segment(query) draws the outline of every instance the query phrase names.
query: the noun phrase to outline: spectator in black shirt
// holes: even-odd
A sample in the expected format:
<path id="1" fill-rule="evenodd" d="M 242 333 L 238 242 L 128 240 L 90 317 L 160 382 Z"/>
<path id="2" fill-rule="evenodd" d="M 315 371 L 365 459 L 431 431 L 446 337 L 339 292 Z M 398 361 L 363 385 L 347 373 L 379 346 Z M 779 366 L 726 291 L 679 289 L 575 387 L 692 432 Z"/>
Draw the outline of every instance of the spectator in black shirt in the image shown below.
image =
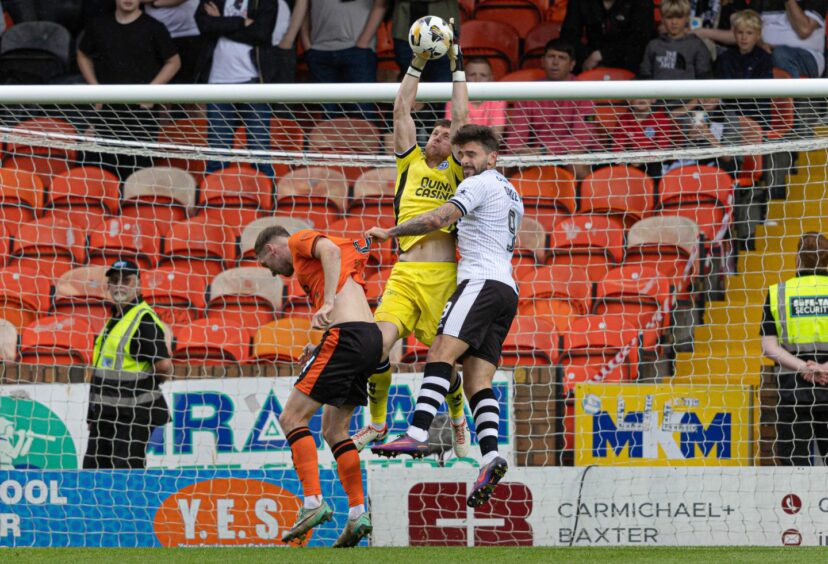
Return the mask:
<path id="1" fill-rule="evenodd" d="M 776 363 L 779 381 L 776 433 L 776 449 L 777 465 L 811 466 L 811 442 L 816 439 L 820 454 L 828 463 L 828 320 L 828 239 L 819 233 L 805 233 L 799 241 L 796 260 L 796 276 L 784 283 L 771 286 L 765 304 L 760 332 L 763 354 Z"/>
<path id="2" fill-rule="evenodd" d="M 577 2 L 571 1 L 568 6 L 560 37 L 567 42 L 578 47 L 577 57 L 581 70 L 589 70 L 596 67 L 615 67 L 637 72 L 647 43 L 654 37 L 654 24 L 653 20 L 654 6 L 652 0 L 581 0 Z M 586 39 L 586 44 L 582 43 L 582 37 Z"/>

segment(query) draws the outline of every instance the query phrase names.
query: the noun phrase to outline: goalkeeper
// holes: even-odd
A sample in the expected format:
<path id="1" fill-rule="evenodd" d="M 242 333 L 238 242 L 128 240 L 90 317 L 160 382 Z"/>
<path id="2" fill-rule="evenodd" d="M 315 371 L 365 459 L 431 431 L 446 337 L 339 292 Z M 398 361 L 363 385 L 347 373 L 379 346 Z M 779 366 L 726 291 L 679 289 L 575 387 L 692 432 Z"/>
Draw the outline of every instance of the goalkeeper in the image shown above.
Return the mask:
<path id="1" fill-rule="evenodd" d="M 456 240 L 452 229 L 448 228 L 426 235 L 401 237 L 399 241 L 400 255 L 394 266 L 375 316 L 383 338 L 383 356 L 375 374 L 369 378 L 369 403 L 371 423 L 351 437 L 359 450 L 373 442 L 382 440 L 388 435 L 387 407 L 391 376 L 389 352 L 397 341 L 413 333 L 421 343 L 431 346 L 444 305 L 456 288 Z M 440 207 L 452 197 L 463 178 L 463 170 L 453 152 L 450 140 L 456 131 L 467 122 L 468 95 L 459 44 L 455 42 L 448 52 L 453 80 L 451 120 L 438 120 L 423 150 L 416 143 L 416 129 L 412 113 L 421 74 L 428 60 L 415 54 L 395 99 L 393 114 L 394 143 L 397 171 L 394 208 L 397 224 Z M 452 423 L 454 452 L 459 457 L 467 456 L 470 446 L 470 437 L 465 418 L 461 378 L 456 374 L 446 399 Z"/>

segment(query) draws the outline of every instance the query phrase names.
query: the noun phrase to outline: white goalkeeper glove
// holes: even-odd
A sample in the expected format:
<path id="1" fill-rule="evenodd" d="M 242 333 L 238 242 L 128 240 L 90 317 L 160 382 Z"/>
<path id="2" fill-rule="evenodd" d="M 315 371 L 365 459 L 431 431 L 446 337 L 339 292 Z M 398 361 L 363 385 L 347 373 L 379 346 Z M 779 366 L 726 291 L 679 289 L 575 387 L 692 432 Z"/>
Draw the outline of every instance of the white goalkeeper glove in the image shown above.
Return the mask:
<path id="1" fill-rule="evenodd" d="M 413 57 L 407 72 L 407 74 L 419 79 L 423 70 L 428 62 L 428 59 L 421 57 L 416 54 L 415 53 Z"/>

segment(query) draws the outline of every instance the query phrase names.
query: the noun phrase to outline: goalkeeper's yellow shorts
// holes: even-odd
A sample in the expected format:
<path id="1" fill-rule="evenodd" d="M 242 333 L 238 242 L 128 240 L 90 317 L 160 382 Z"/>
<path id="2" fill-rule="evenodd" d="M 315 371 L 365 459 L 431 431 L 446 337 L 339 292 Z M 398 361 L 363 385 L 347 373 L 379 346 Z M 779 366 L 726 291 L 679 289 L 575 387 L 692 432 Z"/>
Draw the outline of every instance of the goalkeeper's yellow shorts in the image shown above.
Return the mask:
<path id="1" fill-rule="evenodd" d="M 400 338 L 404 338 L 413 333 L 420 342 L 430 346 L 434 340 L 443 309 L 448 299 L 456 289 L 456 263 L 397 262 L 394 266 L 385 288 L 381 301 L 375 313 L 375 320 L 392 323 L 398 328 Z"/>

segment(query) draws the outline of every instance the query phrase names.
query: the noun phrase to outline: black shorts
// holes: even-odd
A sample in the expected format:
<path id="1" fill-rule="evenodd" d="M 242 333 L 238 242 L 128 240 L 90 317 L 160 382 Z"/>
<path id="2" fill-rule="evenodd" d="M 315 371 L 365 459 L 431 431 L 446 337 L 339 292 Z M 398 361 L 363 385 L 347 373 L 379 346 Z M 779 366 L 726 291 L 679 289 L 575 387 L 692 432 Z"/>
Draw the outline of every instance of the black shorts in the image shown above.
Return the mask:
<path id="1" fill-rule="evenodd" d="M 368 378 L 373 374 L 382 357 L 382 334 L 374 322 L 350 322 L 336 325 L 326 331 L 321 341 L 303 368 L 294 387 L 320 403 L 339 407 L 343 405 L 367 405 L 367 390 Z"/>
<path id="2" fill-rule="evenodd" d="M 500 358 L 502 347 L 517 311 L 518 295 L 510 285 L 494 280 L 463 280 L 446 304 L 436 333 L 455 337 L 469 344 L 469 349 L 464 356 L 473 356 L 489 362 L 497 366 Z"/>

